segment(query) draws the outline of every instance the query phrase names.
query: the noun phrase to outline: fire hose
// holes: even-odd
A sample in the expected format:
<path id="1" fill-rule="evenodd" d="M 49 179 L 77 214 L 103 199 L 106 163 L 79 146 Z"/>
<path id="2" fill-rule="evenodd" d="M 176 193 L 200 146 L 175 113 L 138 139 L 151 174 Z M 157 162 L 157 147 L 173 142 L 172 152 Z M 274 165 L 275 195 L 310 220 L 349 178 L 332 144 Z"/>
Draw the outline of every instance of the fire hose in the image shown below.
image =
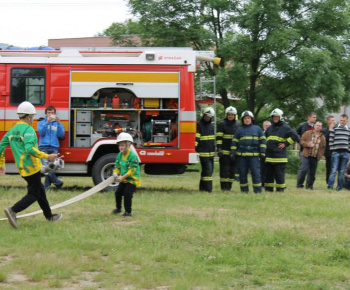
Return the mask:
<path id="1" fill-rule="evenodd" d="M 91 196 L 92 195 L 102 190 L 112 183 L 115 182 L 115 178 L 116 177 L 112 176 L 98 184 L 94 187 L 81 194 L 70 199 L 55 205 L 51 207 L 52 210 L 55 209 L 63 207 L 74 203 Z M 17 218 L 21 218 L 36 215 L 42 213 L 42 209 L 37 211 L 26 214 L 18 215 Z M 9 220 L 6 218 L 1 218 L 0 221 L 7 220 Z"/>

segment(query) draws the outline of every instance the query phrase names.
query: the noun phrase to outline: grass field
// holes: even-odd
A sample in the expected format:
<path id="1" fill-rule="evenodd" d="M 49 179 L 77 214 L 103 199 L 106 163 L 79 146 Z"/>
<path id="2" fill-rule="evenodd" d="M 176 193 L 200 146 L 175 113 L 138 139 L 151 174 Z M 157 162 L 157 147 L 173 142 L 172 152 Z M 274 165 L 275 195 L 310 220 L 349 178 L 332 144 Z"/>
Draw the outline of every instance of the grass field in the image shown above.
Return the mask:
<path id="1" fill-rule="evenodd" d="M 12 229 L 7 221 L 0 222 L 0 289 L 307 289 L 350 289 L 350 191 L 327 191 L 323 172 L 318 177 L 314 191 L 295 190 L 295 176 L 287 176 L 287 189 L 286 193 L 240 194 L 237 181 L 231 193 L 219 191 L 218 173 L 214 173 L 214 192 L 210 194 L 198 192 L 199 172 L 190 172 L 177 176 L 142 176 L 143 185 L 134 196 L 132 219 L 109 215 L 114 206 L 114 193 L 99 193 L 82 201 L 55 211 L 63 213 L 63 219 L 56 223 L 47 223 L 42 215 L 18 219 L 18 230 Z M 90 178 L 63 177 L 65 188 L 46 192 L 52 206 L 81 193 L 93 185 Z M 0 176 L 0 209 L 8 207 L 25 194 L 25 182 L 18 176 Z M 38 209 L 36 203 L 25 212 L 30 212 Z M 4 216 L 2 209 L 0 215 Z"/>

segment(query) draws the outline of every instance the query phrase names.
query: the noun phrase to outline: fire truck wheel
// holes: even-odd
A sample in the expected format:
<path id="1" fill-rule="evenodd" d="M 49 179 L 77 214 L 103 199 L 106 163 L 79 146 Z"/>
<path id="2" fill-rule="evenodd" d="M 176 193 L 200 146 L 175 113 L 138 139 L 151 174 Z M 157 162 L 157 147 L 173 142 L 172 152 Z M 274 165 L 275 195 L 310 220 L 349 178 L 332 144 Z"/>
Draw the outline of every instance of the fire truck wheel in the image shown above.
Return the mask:
<path id="1" fill-rule="evenodd" d="M 96 185 L 107 179 L 111 176 L 113 175 L 113 170 L 117 154 L 113 153 L 111 153 L 103 156 L 98 159 L 94 164 L 92 168 L 92 176 L 94 184 Z M 111 184 L 102 191 L 114 191 L 118 188 L 119 183 L 116 182 Z"/>

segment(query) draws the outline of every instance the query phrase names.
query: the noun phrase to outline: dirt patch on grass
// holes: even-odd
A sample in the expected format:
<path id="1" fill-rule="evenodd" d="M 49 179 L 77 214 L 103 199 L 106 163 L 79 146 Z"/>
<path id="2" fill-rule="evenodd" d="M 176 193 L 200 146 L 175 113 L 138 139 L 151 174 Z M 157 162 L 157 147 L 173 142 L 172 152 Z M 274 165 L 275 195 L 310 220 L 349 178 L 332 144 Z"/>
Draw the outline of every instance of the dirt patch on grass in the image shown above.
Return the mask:
<path id="1" fill-rule="evenodd" d="M 0 264 L 6 264 L 10 262 L 14 259 L 13 256 L 9 255 L 5 256 L 0 256 Z"/>
<path id="2" fill-rule="evenodd" d="M 12 273 L 14 274 L 10 274 L 8 279 L 7 280 L 8 283 L 16 283 L 20 282 L 19 283 L 28 281 L 29 279 L 28 277 L 22 274 L 16 273 Z"/>

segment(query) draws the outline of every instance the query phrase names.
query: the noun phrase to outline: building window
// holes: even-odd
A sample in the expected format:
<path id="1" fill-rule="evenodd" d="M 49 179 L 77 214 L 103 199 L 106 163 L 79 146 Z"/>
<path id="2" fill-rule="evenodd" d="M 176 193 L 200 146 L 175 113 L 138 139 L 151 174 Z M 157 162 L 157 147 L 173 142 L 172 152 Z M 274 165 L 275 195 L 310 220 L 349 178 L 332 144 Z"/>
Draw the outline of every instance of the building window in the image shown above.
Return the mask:
<path id="1" fill-rule="evenodd" d="M 46 72 L 44 68 L 13 68 L 11 71 L 11 92 L 10 94 L 11 104 L 17 105 L 24 101 L 28 101 L 35 105 L 45 105 L 45 78 Z"/>

